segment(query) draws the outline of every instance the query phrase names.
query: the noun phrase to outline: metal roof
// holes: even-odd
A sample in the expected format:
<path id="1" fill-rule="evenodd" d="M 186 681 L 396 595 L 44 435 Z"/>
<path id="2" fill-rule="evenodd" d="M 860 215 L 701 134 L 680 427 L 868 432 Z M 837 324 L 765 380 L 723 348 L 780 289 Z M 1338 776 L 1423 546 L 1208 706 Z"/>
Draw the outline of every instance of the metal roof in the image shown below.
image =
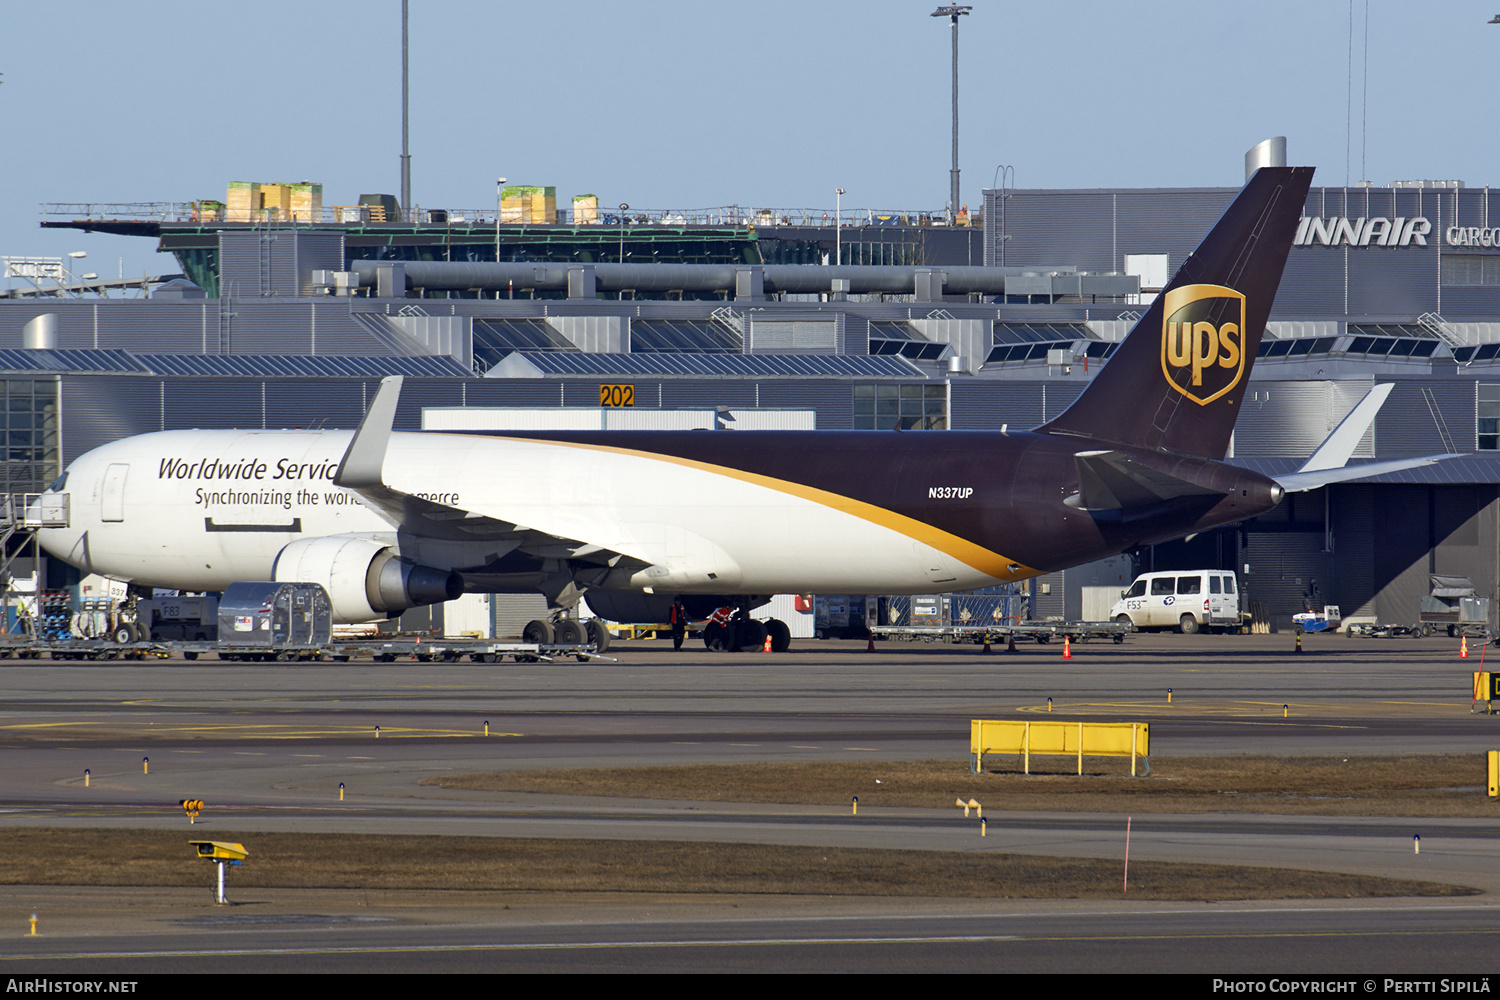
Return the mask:
<path id="1" fill-rule="evenodd" d="M 620 354 L 557 352 L 515 352 L 491 369 L 487 377 L 510 378 L 531 378 L 540 375 L 568 375 L 594 377 L 622 376 L 877 378 L 927 379 L 927 371 L 901 356 L 884 356 L 656 353 L 644 354 Z"/>
<path id="2" fill-rule="evenodd" d="M 67 350 L 9 350 L 0 350 L 0 371 L 26 372 L 248 377 L 382 377 L 390 375 L 407 375 L 417 377 L 453 377 L 474 374 L 450 356 L 338 356 L 150 354 L 118 350 L 71 349 Z"/>

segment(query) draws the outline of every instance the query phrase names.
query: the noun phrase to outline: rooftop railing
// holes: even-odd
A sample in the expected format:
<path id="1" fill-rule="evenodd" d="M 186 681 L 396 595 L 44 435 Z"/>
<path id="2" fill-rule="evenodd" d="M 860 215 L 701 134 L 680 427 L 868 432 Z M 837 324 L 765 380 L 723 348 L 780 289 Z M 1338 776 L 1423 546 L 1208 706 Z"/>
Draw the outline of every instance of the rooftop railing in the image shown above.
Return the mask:
<path id="1" fill-rule="evenodd" d="M 559 208 L 552 222 L 541 221 L 519 209 L 428 209 L 416 206 L 401 219 L 390 219 L 379 206 L 325 206 L 316 211 L 286 213 L 278 209 L 230 210 L 214 202 L 42 203 L 41 215 L 84 221 L 139 221 L 189 224 L 222 222 L 282 226 L 350 225 L 390 223 L 411 225 L 461 227 L 484 226 L 505 226 L 557 225 L 762 227 L 779 226 L 831 227 L 906 226 L 944 226 L 950 224 L 941 211 L 868 209 L 778 208 L 735 205 L 688 209 L 628 209 L 622 212 L 617 206 Z M 980 213 L 959 214 L 953 225 L 980 225 Z"/>

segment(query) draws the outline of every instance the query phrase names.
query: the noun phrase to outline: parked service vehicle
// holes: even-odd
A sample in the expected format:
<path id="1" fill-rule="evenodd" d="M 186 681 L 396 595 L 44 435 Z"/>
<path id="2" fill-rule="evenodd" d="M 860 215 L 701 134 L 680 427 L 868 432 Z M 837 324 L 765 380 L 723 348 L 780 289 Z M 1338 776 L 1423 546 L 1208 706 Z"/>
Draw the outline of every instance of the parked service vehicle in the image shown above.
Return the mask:
<path id="1" fill-rule="evenodd" d="M 1239 628 L 1241 624 L 1239 592 L 1235 575 L 1230 571 L 1205 569 L 1147 573 L 1138 576 L 1111 610 L 1110 617 L 1119 624 L 1133 624 L 1136 629 L 1177 629 L 1186 634 L 1197 633 L 1200 629 Z"/>

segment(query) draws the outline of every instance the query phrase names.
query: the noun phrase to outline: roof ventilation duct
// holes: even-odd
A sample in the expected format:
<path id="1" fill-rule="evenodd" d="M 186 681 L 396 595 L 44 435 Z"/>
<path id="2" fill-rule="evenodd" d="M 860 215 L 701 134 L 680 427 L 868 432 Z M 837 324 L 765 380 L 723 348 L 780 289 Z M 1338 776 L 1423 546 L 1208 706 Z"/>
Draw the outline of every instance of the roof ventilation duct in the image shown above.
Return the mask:
<path id="1" fill-rule="evenodd" d="M 23 348 L 30 350 L 56 350 L 58 345 L 57 322 L 57 313 L 43 313 L 26 322 L 23 328 Z"/>

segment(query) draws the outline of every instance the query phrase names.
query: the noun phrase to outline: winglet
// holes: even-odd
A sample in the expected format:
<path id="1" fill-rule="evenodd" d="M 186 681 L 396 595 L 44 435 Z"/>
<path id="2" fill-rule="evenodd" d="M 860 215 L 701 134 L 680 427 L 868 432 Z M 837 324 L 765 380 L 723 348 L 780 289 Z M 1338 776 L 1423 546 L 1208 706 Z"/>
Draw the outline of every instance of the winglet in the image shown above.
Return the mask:
<path id="1" fill-rule="evenodd" d="M 1381 383 L 1373 387 L 1347 415 L 1296 473 L 1301 474 L 1341 468 L 1345 466 L 1363 436 L 1373 422 L 1378 412 L 1394 387 L 1394 383 Z"/>
<path id="2" fill-rule="evenodd" d="M 402 376 L 384 377 L 377 393 L 343 457 L 333 480 L 336 486 L 355 489 L 383 485 L 383 465 L 394 421 L 403 380 Z"/>

